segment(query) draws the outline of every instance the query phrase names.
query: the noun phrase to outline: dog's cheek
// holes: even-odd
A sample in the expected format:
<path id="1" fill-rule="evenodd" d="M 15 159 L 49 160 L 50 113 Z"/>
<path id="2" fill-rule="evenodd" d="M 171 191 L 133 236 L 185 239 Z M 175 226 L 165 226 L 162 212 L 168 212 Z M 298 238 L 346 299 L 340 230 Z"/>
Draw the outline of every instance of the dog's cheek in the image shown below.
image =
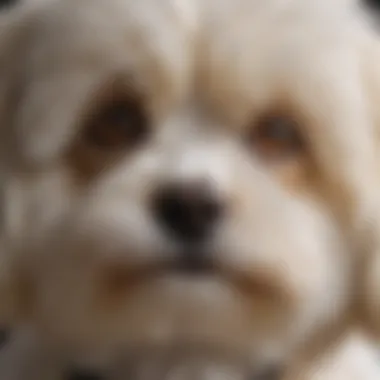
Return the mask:
<path id="1" fill-rule="evenodd" d="M 4 179 L 1 196 L 0 256 L 0 328 L 4 325 L 14 324 L 28 317 L 34 306 L 34 286 L 31 268 L 40 265 L 39 258 L 35 256 L 34 245 L 49 236 L 49 232 L 64 216 L 66 212 L 70 212 L 70 207 L 75 189 L 71 184 L 70 179 L 61 171 L 44 175 L 40 178 L 20 178 L 16 176 L 9 176 Z"/>

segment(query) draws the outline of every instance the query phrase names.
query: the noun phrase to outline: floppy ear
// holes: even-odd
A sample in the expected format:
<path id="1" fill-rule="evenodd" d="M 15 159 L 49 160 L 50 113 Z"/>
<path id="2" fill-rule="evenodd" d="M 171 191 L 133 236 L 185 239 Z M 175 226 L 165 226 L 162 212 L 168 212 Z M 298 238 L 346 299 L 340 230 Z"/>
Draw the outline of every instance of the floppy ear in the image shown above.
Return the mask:
<path id="1" fill-rule="evenodd" d="M 32 224 L 30 213 L 27 218 L 25 214 L 26 207 L 25 186 L 16 181 L 14 173 L 18 168 L 17 156 L 20 151 L 14 126 L 14 120 L 22 100 L 23 94 L 28 82 L 27 78 L 29 68 L 25 61 L 25 56 L 33 55 L 34 51 L 30 50 L 31 41 L 38 32 L 39 18 L 49 8 L 50 4 L 61 0 L 25 0 L 4 10 L 0 9 L 0 325 L 17 322 L 18 318 L 25 315 L 26 307 L 30 302 L 30 283 L 22 272 L 20 263 L 25 262 L 25 257 L 19 253 L 21 245 L 26 245 L 24 229 Z"/>
<path id="2" fill-rule="evenodd" d="M 22 45 L 25 40 L 26 29 L 30 26 L 30 22 L 32 19 L 32 11 L 36 6 L 32 7 L 31 3 L 28 1 L 19 5 L 9 6 L 4 9 L 0 9 L 0 171 L 3 165 L 1 165 L 7 157 L 8 137 L 8 132 L 10 120 L 12 112 L 12 104 L 14 100 L 15 92 L 15 86 L 17 76 L 20 65 L 17 61 L 22 50 Z"/>
<path id="3" fill-rule="evenodd" d="M 15 274 L 13 258 L 14 254 L 10 248 L 12 239 L 16 239 L 18 223 L 22 217 L 19 206 L 14 202 L 9 202 L 9 196 L 13 191 L 9 184 L 12 143 L 11 135 L 12 123 L 12 115 L 16 109 L 15 105 L 20 77 L 18 67 L 18 62 L 26 39 L 28 27 L 33 18 L 33 11 L 39 1 L 33 0 L 22 5 L 0 9 L 0 328 L 5 324 L 12 323 L 17 315 L 20 302 L 20 284 Z"/>

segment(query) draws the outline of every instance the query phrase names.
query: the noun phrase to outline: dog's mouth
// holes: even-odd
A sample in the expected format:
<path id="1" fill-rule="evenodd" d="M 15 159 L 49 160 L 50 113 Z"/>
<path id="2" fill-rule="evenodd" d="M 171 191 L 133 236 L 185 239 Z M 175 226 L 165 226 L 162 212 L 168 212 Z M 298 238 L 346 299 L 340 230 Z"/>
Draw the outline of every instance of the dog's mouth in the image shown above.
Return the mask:
<path id="1" fill-rule="evenodd" d="M 239 268 L 223 265 L 210 257 L 210 256 L 192 252 L 187 252 L 178 259 L 152 261 L 139 264 L 129 265 L 115 263 L 108 265 L 106 270 L 102 269 L 102 273 L 106 273 L 108 283 L 112 284 L 116 288 L 132 288 L 158 279 L 173 278 L 177 280 L 183 280 L 189 283 L 214 280 L 235 288 L 241 293 L 251 295 L 265 299 L 272 299 L 280 296 L 284 289 L 275 279 L 278 278 L 268 270 L 249 270 L 249 268 Z"/>
<path id="2" fill-rule="evenodd" d="M 191 281 L 201 280 L 200 278 L 221 276 L 221 273 L 213 261 L 208 259 L 191 259 L 189 255 L 186 259 L 174 260 L 163 260 L 153 261 L 135 264 L 114 263 L 102 265 L 101 272 L 106 274 L 107 282 L 113 284 L 117 287 L 134 287 L 150 281 L 168 277 L 185 278 Z"/>
<path id="3" fill-rule="evenodd" d="M 213 259 L 208 255 L 202 252 L 189 250 L 190 251 L 184 251 L 178 259 L 160 263 L 157 269 L 163 272 L 171 273 L 190 277 L 209 276 L 214 276 L 221 275 L 221 269 Z"/>

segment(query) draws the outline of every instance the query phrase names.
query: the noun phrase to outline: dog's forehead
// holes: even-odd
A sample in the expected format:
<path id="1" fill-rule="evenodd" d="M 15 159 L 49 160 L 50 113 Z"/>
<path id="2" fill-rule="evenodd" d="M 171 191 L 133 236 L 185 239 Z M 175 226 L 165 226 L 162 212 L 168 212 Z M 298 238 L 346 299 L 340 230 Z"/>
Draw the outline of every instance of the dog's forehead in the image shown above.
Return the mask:
<path id="1" fill-rule="evenodd" d="M 32 82 L 27 90 L 30 109 L 35 102 L 29 100 L 46 95 L 46 102 L 59 102 L 62 110 L 65 97 L 77 106 L 101 82 L 119 75 L 131 78 L 147 92 L 150 98 L 169 103 L 181 94 L 190 95 L 197 93 L 201 98 L 220 106 L 219 100 L 225 102 L 221 108 L 228 112 L 232 109 L 243 114 L 251 110 L 252 104 L 260 104 L 260 98 L 274 102 L 279 92 L 296 95 L 296 84 L 302 97 L 309 92 L 304 86 L 315 87 L 311 80 L 323 82 L 326 90 L 331 83 L 336 87 L 346 81 L 338 79 L 349 75 L 348 81 L 355 80 L 355 69 L 357 54 L 355 42 L 356 31 L 348 7 L 334 5 L 328 12 L 328 7 L 316 6 L 314 1 L 289 1 L 271 0 L 265 3 L 257 1 L 237 0 L 194 2 L 187 0 L 167 0 L 163 1 L 145 0 L 136 1 L 128 0 L 82 0 L 78 1 L 55 1 L 38 16 L 35 24 L 34 37 L 26 64 Z M 323 0 L 321 4 L 327 4 L 327 0 Z"/>
<path id="2" fill-rule="evenodd" d="M 351 91 L 353 85 L 358 87 L 356 40 L 359 34 L 347 0 L 338 1 L 332 5 L 326 0 L 318 2 L 311 0 L 269 0 L 265 2 L 248 0 L 199 1 L 181 0 L 108 0 L 56 0 L 45 6 L 35 17 L 29 38 L 31 42 L 23 53 L 26 58 L 23 62 L 27 79 L 22 106 L 17 116 L 24 140 L 33 139 L 31 120 L 48 140 L 52 134 L 63 134 L 67 127 L 78 123 L 78 116 L 105 83 L 119 78 L 132 79 L 142 89 L 151 109 L 170 109 L 181 99 L 193 101 L 196 94 L 198 104 L 206 102 L 233 121 L 232 125 L 240 125 L 256 106 L 261 113 L 264 106 L 275 106 L 279 92 L 303 100 L 295 107 L 307 109 L 316 104 L 325 111 L 334 104 L 334 115 L 347 115 L 344 120 L 335 120 L 334 124 L 348 126 L 356 121 L 347 110 L 341 111 L 341 106 L 353 110 L 360 104 L 360 91 Z M 62 135 L 53 139 L 58 142 L 63 139 Z"/>
<path id="3" fill-rule="evenodd" d="M 43 76 L 57 68 L 61 70 L 78 70 L 84 67 L 89 73 L 92 69 L 105 72 L 119 69 L 137 76 L 149 86 L 158 77 L 173 82 L 184 80 L 191 65 L 200 66 L 207 64 L 212 75 L 214 63 L 219 66 L 221 60 L 240 62 L 247 66 L 243 69 L 225 65 L 225 70 L 240 70 L 247 83 L 247 70 L 262 77 L 264 83 L 266 75 L 270 77 L 298 66 L 312 70 L 312 57 L 328 56 L 334 49 L 344 52 L 344 45 L 352 47 L 355 33 L 351 22 L 344 22 L 344 6 L 340 17 L 335 17 L 316 6 L 304 5 L 298 0 L 288 1 L 272 0 L 266 5 L 258 1 L 236 0 L 223 0 L 218 7 L 215 1 L 193 2 L 186 0 L 168 0 L 157 2 L 152 0 L 130 1 L 112 0 L 107 2 L 99 0 L 82 0 L 78 1 L 57 2 L 43 12 L 37 25 L 38 40 L 32 47 L 38 73 Z M 314 2 L 304 1 L 308 5 Z"/>
<path id="4" fill-rule="evenodd" d="M 252 93 L 256 104 L 261 96 L 273 100 L 281 91 L 294 94 L 296 86 L 314 79 L 324 81 L 326 85 L 333 83 L 338 84 L 343 72 L 351 71 L 353 77 L 354 66 L 357 64 L 358 48 L 363 42 L 363 26 L 358 12 L 349 1 L 328 2 L 324 1 L 273 0 L 265 2 L 239 0 L 235 3 L 229 2 L 227 7 L 210 10 L 207 23 L 204 27 L 204 40 L 206 56 L 203 60 L 208 67 L 205 77 L 212 80 L 220 92 L 227 87 L 226 84 L 231 76 L 229 87 L 235 87 L 238 92 Z M 330 79 L 338 73 L 336 80 Z M 223 77 L 223 84 L 219 79 Z"/>
<path id="5" fill-rule="evenodd" d="M 193 34 L 195 19 L 191 7 L 186 6 L 186 0 L 168 0 L 157 2 L 152 0 L 132 1 L 113 0 L 109 1 L 93 0 L 82 0 L 78 1 L 56 1 L 49 4 L 32 20 L 30 50 L 28 58 L 28 70 L 33 76 L 33 80 L 43 79 L 50 76 L 67 75 L 80 71 L 101 76 L 113 71 L 122 71 L 135 76 L 136 81 L 148 86 L 159 77 L 161 81 L 181 78 L 189 60 L 189 51 Z"/>

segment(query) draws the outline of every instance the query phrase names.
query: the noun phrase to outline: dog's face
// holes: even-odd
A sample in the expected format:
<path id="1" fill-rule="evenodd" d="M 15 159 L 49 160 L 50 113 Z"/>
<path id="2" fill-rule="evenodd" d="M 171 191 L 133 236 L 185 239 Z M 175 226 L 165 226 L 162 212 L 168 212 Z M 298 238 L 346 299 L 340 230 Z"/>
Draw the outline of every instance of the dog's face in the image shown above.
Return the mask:
<path id="1" fill-rule="evenodd" d="M 294 0 L 286 6 L 276 0 L 261 2 L 240 0 L 194 3 L 183 1 L 78 0 L 57 2 L 32 13 L 15 35 L 16 42 L 4 61 L 6 103 L 2 117 L 5 158 L 6 233 L 22 295 L 28 299 L 27 315 L 55 337 L 88 346 L 122 344 L 131 347 L 202 347 L 248 353 L 258 360 L 288 353 L 341 318 L 349 302 L 354 248 L 351 238 L 373 210 L 376 179 L 374 116 L 371 109 L 373 81 L 366 81 L 369 40 L 355 20 L 348 4 Z"/>

